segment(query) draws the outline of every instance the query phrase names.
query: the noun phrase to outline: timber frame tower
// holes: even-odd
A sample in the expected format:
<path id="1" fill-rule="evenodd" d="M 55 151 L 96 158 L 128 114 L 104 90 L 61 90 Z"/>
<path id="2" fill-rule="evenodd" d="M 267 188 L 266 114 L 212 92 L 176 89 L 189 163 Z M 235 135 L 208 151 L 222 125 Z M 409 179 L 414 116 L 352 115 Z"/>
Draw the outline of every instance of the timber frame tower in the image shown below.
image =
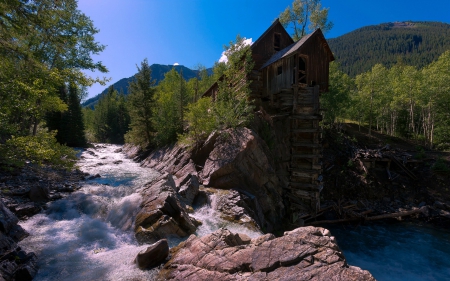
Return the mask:
<path id="1" fill-rule="evenodd" d="M 285 197 L 289 202 L 293 221 L 304 215 L 315 215 L 320 208 L 320 192 L 322 188 L 322 134 L 319 123 L 322 119 L 319 96 L 328 91 L 329 63 L 335 59 L 320 29 L 316 30 L 295 43 L 277 19 L 251 46 L 254 67 L 249 76 L 251 92 L 250 96 L 257 108 L 261 108 L 270 115 L 271 121 L 281 134 L 282 145 L 288 148 L 285 153 L 281 153 L 277 172 L 284 173 L 286 181 L 282 181 Z M 203 95 L 215 97 L 218 93 L 218 86 L 216 82 Z"/>

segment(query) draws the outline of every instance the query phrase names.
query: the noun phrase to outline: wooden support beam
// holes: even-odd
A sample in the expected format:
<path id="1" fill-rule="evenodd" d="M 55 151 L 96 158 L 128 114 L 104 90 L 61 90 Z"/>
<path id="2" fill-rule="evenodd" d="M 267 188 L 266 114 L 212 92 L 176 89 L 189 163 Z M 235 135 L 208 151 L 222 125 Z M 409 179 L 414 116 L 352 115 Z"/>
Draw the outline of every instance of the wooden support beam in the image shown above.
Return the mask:
<path id="1" fill-rule="evenodd" d="M 290 187 L 287 187 L 287 189 L 292 190 L 296 190 L 300 189 L 309 188 L 317 190 L 321 190 L 322 187 L 324 187 L 320 184 L 313 183 L 315 184 L 309 183 L 303 183 L 295 182 L 291 182 L 289 183 Z"/>
<path id="2" fill-rule="evenodd" d="M 323 156 L 324 155 L 316 154 L 292 154 L 291 157 L 294 158 L 322 158 Z"/>
<path id="3" fill-rule="evenodd" d="M 384 219 L 389 218 L 397 218 L 405 216 L 408 216 L 420 213 L 425 213 L 427 208 L 428 207 L 424 206 L 419 209 L 412 210 L 399 212 L 380 215 L 369 217 L 363 217 L 365 216 L 348 218 L 347 219 L 329 220 L 317 221 L 309 223 L 309 225 L 319 225 L 333 223 L 338 223 L 356 221 L 361 220 L 372 221 Z M 362 214 L 360 215 L 365 215 L 371 212 L 373 210 L 369 210 L 365 212 L 360 213 Z"/>
<path id="4" fill-rule="evenodd" d="M 394 156 L 391 156 L 391 160 L 405 172 L 411 179 L 416 180 L 417 180 L 417 177 L 405 166 Z"/>
<path id="5" fill-rule="evenodd" d="M 322 144 L 318 143 L 309 143 L 297 142 L 293 142 L 291 145 L 295 147 L 306 147 L 317 148 L 321 148 L 322 146 Z"/>
<path id="6" fill-rule="evenodd" d="M 301 210 L 309 212 L 310 211 L 309 208 L 308 208 L 303 205 L 299 204 L 295 202 L 290 202 L 291 206 L 295 207 Z"/>
<path id="7" fill-rule="evenodd" d="M 290 118 L 292 119 L 309 120 L 322 120 L 322 116 L 320 115 L 307 115 L 297 114 L 295 115 L 291 115 Z"/>
<path id="8" fill-rule="evenodd" d="M 306 192 L 298 191 L 295 192 L 297 193 L 287 194 L 286 194 L 288 198 L 289 198 L 295 201 L 296 200 L 302 199 L 311 200 L 315 200 L 315 196 L 310 194 Z M 296 201 L 299 202 L 301 201 Z"/>
<path id="9" fill-rule="evenodd" d="M 292 133 L 321 133 L 322 131 L 322 129 L 318 128 L 310 128 L 306 129 L 294 129 L 293 128 Z"/>
<path id="10" fill-rule="evenodd" d="M 309 169 L 305 169 L 293 167 L 288 169 L 290 170 L 288 171 L 296 172 L 300 172 L 309 173 L 307 172 L 314 173 L 321 173 L 322 171 L 321 167 L 317 167 Z"/>
<path id="11" fill-rule="evenodd" d="M 292 176 L 299 177 L 309 177 L 313 175 L 318 175 L 322 172 L 319 170 L 305 170 L 301 171 L 292 171 L 291 174 Z"/>

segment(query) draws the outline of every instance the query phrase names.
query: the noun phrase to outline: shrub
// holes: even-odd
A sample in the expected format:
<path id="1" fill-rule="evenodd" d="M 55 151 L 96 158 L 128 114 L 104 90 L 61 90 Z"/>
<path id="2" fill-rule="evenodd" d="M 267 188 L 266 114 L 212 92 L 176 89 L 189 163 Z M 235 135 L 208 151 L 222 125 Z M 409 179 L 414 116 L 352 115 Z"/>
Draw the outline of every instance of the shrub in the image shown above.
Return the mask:
<path id="1" fill-rule="evenodd" d="M 210 97 L 206 97 L 201 99 L 194 103 L 188 105 L 187 113 L 185 117 L 188 124 L 189 130 L 186 136 L 197 144 L 207 138 L 214 129 L 215 125 L 215 121 L 211 113 L 211 107 L 212 105 Z"/>
<path id="2" fill-rule="evenodd" d="M 417 149 L 417 152 L 414 157 L 415 158 L 419 160 L 424 159 L 425 157 L 425 153 L 424 148 L 419 146 L 420 147 L 415 148 Z"/>
<path id="3" fill-rule="evenodd" d="M 5 144 L 0 145 L 0 165 L 7 169 L 11 169 L 23 167 L 27 162 L 41 166 L 47 164 L 59 168 L 69 169 L 73 168 L 76 159 L 75 152 L 73 149 L 58 143 L 55 137 L 56 131 L 51 132 L 41 132 L 34 136 L 22 136 L 16 137 L 12 136 Z"/>
<path id="4" fill-rule="evenodd" d="M 443 158 L 441 157 L 439 157 L 436 161 L 431 167 L 431 169 L 433 172 L 448 173 L 450 170 L 450 169 L 446 164 Z"/>

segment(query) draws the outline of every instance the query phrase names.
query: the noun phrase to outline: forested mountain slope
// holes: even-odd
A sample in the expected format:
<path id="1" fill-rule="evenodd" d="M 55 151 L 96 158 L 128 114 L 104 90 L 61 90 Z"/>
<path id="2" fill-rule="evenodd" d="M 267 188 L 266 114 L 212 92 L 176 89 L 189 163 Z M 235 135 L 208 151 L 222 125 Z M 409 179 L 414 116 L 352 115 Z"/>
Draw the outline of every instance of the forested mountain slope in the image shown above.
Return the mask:
<path id="1" fill-rule="evenodd" d="M 156 81 L 155 85 L 158 85 L 164 78 L 165 73 L 169 72 L 173 67 L 179 74 L 182 70 L 184 80 L 188 80 L 192 78 L 197 77 L 198 70 L 193 70 L 182 65 L 168 65 L 152 64 L 150 67 L 152 71 L 152 79 Z M 123 92 L 126 96 L 128 93 L 128 85 L 130 81 L 134 78 L 134 76 L 127 78 L 123 78 L 113 84 L 114 88 L 119 92 Z M 82 105 L 84 107 L 93 107 L 98 101 L 101 96 L 107 93 L 109 86 L 108 86 L 101 93 L 96 96 L 85 101 Z M 210 75 L 212 73 L 212 69 L 206 69 Z"/>
<path id="2" fill-rule="evenodd" d="M 435 60 L 444 52 L 450 49 L 450 24 L 435 22 L 396 22 L 394 23 L 386 23 L 378 25 L 364 27 L 351 32 L 336 38 L 328 39 L 327 40 L 331 49 L 335 55 L 336 59 L 341 65 L 341 70 L 350 75 L 355 76 L 360 73 L 370 70 L 375 64 L 380 63 L 387 67 L 390 67 L 400 60 L 405 64 L 415 66 L 420 68 L 430 63 Z"/>

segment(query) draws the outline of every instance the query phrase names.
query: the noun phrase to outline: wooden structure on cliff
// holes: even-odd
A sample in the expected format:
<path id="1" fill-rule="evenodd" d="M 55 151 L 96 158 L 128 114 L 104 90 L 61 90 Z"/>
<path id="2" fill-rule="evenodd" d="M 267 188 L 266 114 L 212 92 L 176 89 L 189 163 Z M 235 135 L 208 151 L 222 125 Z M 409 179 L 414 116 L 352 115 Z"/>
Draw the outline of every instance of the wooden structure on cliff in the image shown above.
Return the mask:
<path id="1" fill-rule="evenodd" d="M 295 43 L 277 19 L 251 47 L 253 60 L 255 64 L 249 78 L 251 82 L 251 98 L 257 107 L 261 107 L 271 115 L 272 119 L 281 118 L 288 120 L 289 125 L 283 133 L 286 140 L 285 144 L 290 147 L 289 159 L 282 159 L 288 164 L 283 167 L 289 172 L 289 182 L 284 187 L 286 191 L 285 195 L 289 198 L 292 213 L 301 214 L 315 214 L 320 207 L 320 192 L 322 188 L 321 178 L 322 168 L 321 160 L 322 156 L 321 133 L 319 125 L 321 118 L 321 111 L 319 101 L 321 93 L 328 91 L 329 63 L 335 59 L 320 29 L 316 30 Z M 218 89 L 217 82 L 203 95 L 210 96 L 216 96 Z"/>

